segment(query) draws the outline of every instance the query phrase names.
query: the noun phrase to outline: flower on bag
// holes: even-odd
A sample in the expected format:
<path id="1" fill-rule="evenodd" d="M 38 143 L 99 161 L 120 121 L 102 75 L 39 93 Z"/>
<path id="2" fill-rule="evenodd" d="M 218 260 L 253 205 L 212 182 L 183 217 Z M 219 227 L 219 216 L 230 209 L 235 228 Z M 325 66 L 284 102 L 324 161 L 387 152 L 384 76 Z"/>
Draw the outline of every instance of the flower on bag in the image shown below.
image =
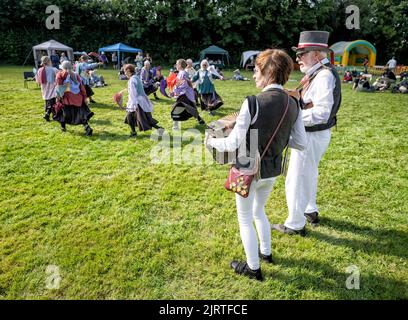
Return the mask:
<path id="1" fill-rule="evenodd" d="M 237 178 L 235 182 L 231 182 L 230 185 L 230 189 L 234 192 L 236 192 L 243 196 L 247 195 L 248 193 L 248 187 L 245 183 L 244 178 L 241 176 Z"/>

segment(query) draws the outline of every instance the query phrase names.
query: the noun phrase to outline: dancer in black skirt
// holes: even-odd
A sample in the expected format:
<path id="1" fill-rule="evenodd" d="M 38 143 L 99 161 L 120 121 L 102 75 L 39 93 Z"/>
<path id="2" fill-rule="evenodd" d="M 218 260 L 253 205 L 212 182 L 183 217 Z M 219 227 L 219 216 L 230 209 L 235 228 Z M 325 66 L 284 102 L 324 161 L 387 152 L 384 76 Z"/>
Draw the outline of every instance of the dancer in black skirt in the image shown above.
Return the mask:
<path id="1" fill-rule="evenodd" d="M 177 101 L 173 106 L 171 114 L 172 118 L 174 121 L 173 129 L 178 130 L 178 121 L 184 121 L 189 119 L 192 117 L 196 118 L 199 124 L 205 125 L 205 121 L 201 118 L 196 107 L 195 100 L 195 96 L 194 92 L 189 76 L 185 70 L 185 68 L 187 65 L 185 59 L 180 59 L 176 61 L 176 65 L 178 72 L 177 77 L 177 81 L 172 94 L 173 96 L 177 97 Z"/>
<path id="2" fill-rule="evenodd" d="M 61 123 L 61 130 L 65 132 L 66 130 L 66 124 L 77 125 L 82 124 L 87 136 L 91 136 L 93 131 L 88 122 L 90 118 L 95 114 L 91 111 L 86 103 L 86 92 L 79 76 L 73 72 L 72 64 L 68 61 L 64 61 L 62 64 L 62 71 L 58 72 L 56 79 L 57 102 L 54 107 L 55 113 L 53 119 Z"/>
<path id="3" fill-rule="evenodd" d="M 153 128 L 157 129 L 160 137 L 162 136 L 164 129 L 158 125 L 158 121 L 152 117 L 153 105 L 145 93 L 141 79 L 136 74 L 135 66 L 131 64 L 124 65 L 124 71 L 129 80 L 128 83 L 128 100 L 126 108 L 127 114 L 125 121 L 131 128 L 131 137 L 136 136 L 136 125 L 140 131 L 147 131 Z"/>

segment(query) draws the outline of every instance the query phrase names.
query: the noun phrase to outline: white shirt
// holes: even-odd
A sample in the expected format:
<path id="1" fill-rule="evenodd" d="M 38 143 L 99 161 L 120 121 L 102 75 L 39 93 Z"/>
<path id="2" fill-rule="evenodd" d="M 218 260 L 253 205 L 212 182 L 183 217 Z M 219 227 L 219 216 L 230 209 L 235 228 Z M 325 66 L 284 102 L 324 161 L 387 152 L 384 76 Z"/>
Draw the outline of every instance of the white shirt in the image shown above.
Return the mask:
<path id="1" fill-rule="evenodd" d="M 334 103 L 334 98 L 333 93 L 336 80 L 331 71 L 327 69 L 322 69 L 312 81 L 310 85 L 305 92 L 303 98 L 304 103 L 307 104 L 311 102 L 313 103 L 313 108 L 302 110 L 304 125 L 308 127 L 318 124 L 322 124 L 327 123 Z M 322 62 L 316 64 L 305 73 L 310 76 L 323 64 L 327 63 L 330 61 L 326 58 L 320 61 Z"/>
<path id="2" fill-rule="evenodd" d="M 242 105 L 234 127 L 228 137 L 224 138 L 209 138 L 206 143 L 220 152 L 230 152 L 236 150 L 245 141 L 247 132 L 251 124 L 256 122 L 258 115 L 258 110 L 257 112 L 252 120 L 252 122 L 247 99 L 245 99 Z M 302 150 L 306 147 L 307 141 L 306 133 L 305 131 L 301 113 L 300 111 L 291 132 L 289 143 L 289 147 Z M 271 84 L 264 88 L 262 92 L 272 88 L 284 89 L 281 85 L 275 84 Z"/>
<path id="3" fill-rule="evenodd" d="M 397 61 L 394 59 L 390 59 L 387 63 L 388 67 L 391 68 L 395 68 L 397 65 Z"/>
<path id="4" fill-rule="evenodd" d="M 138 86 L 142 88 L 142 85 L 138 82 L 142 81 L 135 75 L 129 79 L 128 84 L 128 100 L 127 104 L 126 111 L 131 112 L 132 112 L 136 111 L 139 106 L 141 107 L 143 111 L 148 112 L 153 112 L 153 105 L 149 99 L 145 94 L 143 91 L 142 94 L 138 94 L 137 88 Z"/>

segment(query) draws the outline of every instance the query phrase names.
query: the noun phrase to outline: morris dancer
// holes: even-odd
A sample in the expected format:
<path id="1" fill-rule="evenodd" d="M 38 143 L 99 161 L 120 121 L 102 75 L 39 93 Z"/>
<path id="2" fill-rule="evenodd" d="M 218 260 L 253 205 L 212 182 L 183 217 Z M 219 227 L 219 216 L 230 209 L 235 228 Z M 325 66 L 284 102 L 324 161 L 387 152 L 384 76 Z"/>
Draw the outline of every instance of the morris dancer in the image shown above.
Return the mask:
<path id="1" fill-rule="evenodd" d="M 188 59 L 186 60 L 187 66 L 185 70 L 188 74 L 191 81 L 192 81 L 193 77 L 197 74 L 197 72 L 193 67 L 193 63 L 192 59 Z M 195 101 L 197 106 L 199 106 L 199 99 L 198 101 L 199 94 L 196 87 L 197 87 L 197 83 L 193 83 L 193 87 L 195 95 Z"/>
<path id="2" fill-rule="evenodd" d="M 318 210 L 316 203 L 318 176 L 318 165 L 329 145 L 331 136 L 331 129 L 337 122 L 336 115 L 341 103 L 341 81 L 334 67 L 327 58 L 329 32 L 321 31 L 305 31 L 300 34 L 299 46 L 292 48 L 296 53 L 301 72 L 306 74 L 300 83 L 304 86 L 301 92 L 301 103 L 304 108 L 302 114 L 307 136 L 307 147 L 303 150 L 292 150 L 286 181 L 286 196 L 289 215 L 284 224 L 271 225 L 273 229 L 286 234 L 298 234 L 305 236 L 305 230 L 306 218 L 314 227 L 319 223 Z"/>
<path id="3" fill-rule="evenodd" d="M 89 57 L 86 55 L 82 55 L 79 60 L 79 61 L 76 65 L 76 67 L 75 72 L 81 77 L 81 81 L 84 86 L 86 91 L 86 95 L 89 100 L 90 103 L 95 103 L 95 101 L 91 97 L 95 94 L 94 93 L 90 85 L 90 80 L 91 76 L 89 72 L 94 69 L 98 67 L 99 65 L 103 65 L 103 62 L 93 63 L 89 63 Z"/>
<path id="4" fill-rule="evenodd" d="M 54 112 L 53 106 L 55 105 L 56 101 L 56 91 L 55 89 L 56 85 L 55 81 L 56 75 L 59 70 L 51 65 L 51 59 L 47 56 L 43 56 L 41 59 L 41 68 L 39 68 L 36 78 L 36 80 L 41 87 L 42 96 L 45 101 L 45 113 L 43 117 L 46 121 L 50 121 L 50 114 Z"/>
<path id="5" fill-rule="evenodd" d="M 213 115 L 213 111 L 217 109 L 223 105 L 223 102 L 220 96 L 216 93 L 213 82 L 212 72 L 217 76 L 222 79 L 224 78 L 214 70 L 211 72 L 209 69 L 209 62 L 205 59 L 201 61 L 201 69 L 192 77 L 192 82 L 197 82 L 197 89 L 199 96 L 201 106 L 202 110 L 208 111 L 210 115 Z"/>
<path id="6" fill-rule="evenodd" d="M 164 129 L 156 124 L 159 122 L 152 117 L 153 105 L 145 93 L 142 82 L 136 74 L 136 70 L 134 65 L 128 64 L 124 66 L 124 71 L 129 80 L 127 89 L 128 93 L 128 100 L 126 109 L 127 113 L 125 121 L 131 128 L 131 137 L 137 136 L 135 128 L 137 126 L 140 131 L 147 131 L 155 128 L 158 130 L 159 136 L 162 136 Z"/>
<path id="7" fill-rule="evenodd" d="M 144 63 L 144 67 L 141 69 L 140 78 L 142 81 L 145 93 L 148 96 L 153 93 L 155 99 L 157 100 L 159 99 L 156 94 L 158 87 L 154 79 L 154 74 L 153 76 L 152 71 L 150 63 L 147 59 Z"/>
<path id="8" fill-rule="evenodd" d="M 61 131 L 66 132 L 66 124 L 77 125 L 82 124 L 87 136 L 91 136 L 93 132 L 92 128 L 88 124 L 89 119 L 95 114 L 91 111 L 86 103 L 86 92 L 79 76 L 73 72 L 72 64 L 68 61 L 64 61 L 62 64 L 62 69 L 56 76 L 56 82 L 57 102 L 54 108 L 56 113 L 53 119 L 61 123 Z"/>
<path id="9" fill-rule="evenodd" d="M 177 77 L 176 84 L 171 95 L 177 98 L 176 102 L 173 106 L 171 114 L 174 121 L 173 130 L 179 130 L 178 121 L 183 121 L 187 120 L 192 117 L 196 118 L 196 119 L 200 125 L 205 125 L 205 121 L 200 117 L 197 109 L 195 103 L 195 97 L 193 88 L 191 82 L 187 73 L 185 69 L 187 65 L 186 61 L 183 59 L 179 59 L 176 63 L 176 67 L 178 72 Z"/>

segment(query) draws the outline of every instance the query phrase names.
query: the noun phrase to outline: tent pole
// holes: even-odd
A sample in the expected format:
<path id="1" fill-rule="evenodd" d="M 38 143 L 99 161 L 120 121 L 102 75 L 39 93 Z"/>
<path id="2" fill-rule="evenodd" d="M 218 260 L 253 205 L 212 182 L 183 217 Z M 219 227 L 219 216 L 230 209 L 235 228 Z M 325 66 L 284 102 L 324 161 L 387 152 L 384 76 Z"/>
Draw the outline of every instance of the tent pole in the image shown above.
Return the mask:
<path id="1" fill-rule="evenodd" d="M 28 59 L 28 58 L 33 50 L 31 49 L 27 56 L 26 57 L 24 61 L 23 66 L 24 66 L 26 62 Z"/>

